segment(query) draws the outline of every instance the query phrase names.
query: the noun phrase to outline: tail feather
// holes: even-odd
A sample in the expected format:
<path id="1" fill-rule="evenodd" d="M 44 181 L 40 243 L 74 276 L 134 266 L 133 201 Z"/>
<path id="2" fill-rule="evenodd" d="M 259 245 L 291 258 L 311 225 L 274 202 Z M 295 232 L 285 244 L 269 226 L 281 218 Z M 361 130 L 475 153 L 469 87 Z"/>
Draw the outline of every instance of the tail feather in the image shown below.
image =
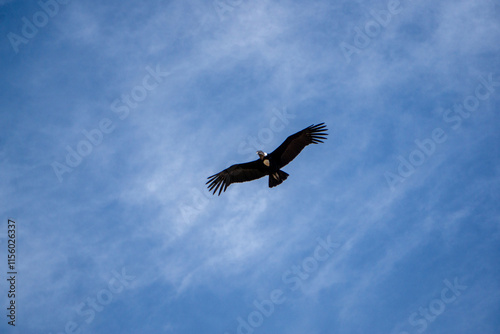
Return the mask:
<path id="1" fill-rule="evenodd" d="M 289 174 L 280 170 L 278 170 L 278 171 L 274 173 L 269 175 L 269 188 L 275 187 L 276 186 L 280 184 L 284 181 L 286 180 L 289 175 Z"/>

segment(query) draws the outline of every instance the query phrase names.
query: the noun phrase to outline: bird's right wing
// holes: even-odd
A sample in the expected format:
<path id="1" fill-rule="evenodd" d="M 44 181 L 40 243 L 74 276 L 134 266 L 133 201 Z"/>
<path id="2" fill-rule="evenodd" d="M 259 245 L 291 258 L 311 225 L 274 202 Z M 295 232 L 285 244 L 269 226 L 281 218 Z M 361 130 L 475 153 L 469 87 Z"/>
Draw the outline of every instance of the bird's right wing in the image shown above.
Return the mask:
<path id="1" fill-rule="evenodd" d="M 251 162 L 233 165 L 226 169 L 220 172 L 209 177 L 207 183 L 209 191 L 213 191 L 214 196 L 218 189 L 218 195 L 220 195 L 223 190 L 224 192 L 231 183 L 236 183 L 245 182 L 257 179 L 267 175 L 264 166 L 260 160 L 256 160 Z"/>

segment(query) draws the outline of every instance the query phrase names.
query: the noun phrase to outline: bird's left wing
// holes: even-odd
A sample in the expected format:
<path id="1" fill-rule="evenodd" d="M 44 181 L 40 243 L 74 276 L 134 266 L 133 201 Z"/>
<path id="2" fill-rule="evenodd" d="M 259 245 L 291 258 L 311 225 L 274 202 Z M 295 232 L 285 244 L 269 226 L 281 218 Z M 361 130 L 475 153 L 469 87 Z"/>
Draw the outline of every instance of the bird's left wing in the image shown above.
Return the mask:
<path id="1" fill-rule="evenodd" d="M 220 172 L 209 177 L 207 183 L 209 191 L 213 191 L 214 196 L 218 189 L 218 194 L 219 196 L 223 190 L 224 192 L 231 183 L 236 183 L 245 182 L 257 179 L 262 177 L 266 175 L 266 172 L 261 161 L 260 160 L 256 160 L 251 162 L 233 165 L 226 169 Z"/>
<path id="2" fill-rule="evenodd" d="M 290 136 L 276 149 L 270 155 L 279 166 L 281 168 L 293 160 L 307 145 L 312 144 L 323 143 L 323 140 L 326 140 L 327 132 L 326 134 L 327 129 L 325 123 L 321 123 L 316 125 L 312 125 Z"/>

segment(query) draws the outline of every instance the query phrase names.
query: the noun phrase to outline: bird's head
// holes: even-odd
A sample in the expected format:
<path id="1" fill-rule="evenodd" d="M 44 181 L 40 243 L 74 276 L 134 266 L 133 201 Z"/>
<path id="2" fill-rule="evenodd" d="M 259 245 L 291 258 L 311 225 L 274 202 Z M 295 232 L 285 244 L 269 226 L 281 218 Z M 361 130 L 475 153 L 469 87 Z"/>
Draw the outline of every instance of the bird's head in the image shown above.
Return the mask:
<path id="1" fill-rule="evenodd" d="M 261 160 L 263 160 L 266 155 L 267 157 L 267 153 L 264 152 L 260 150 L 259 150 L 256 152 Z"/>

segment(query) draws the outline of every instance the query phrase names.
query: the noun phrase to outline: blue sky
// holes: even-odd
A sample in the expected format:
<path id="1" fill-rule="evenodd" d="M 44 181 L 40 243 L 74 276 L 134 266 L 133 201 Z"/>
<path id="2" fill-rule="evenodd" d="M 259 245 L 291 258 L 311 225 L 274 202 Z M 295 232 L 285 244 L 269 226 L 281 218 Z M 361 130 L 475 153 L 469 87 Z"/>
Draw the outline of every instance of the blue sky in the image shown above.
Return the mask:
<path id="1" fill-rule="evenodd" d="M 500 2 L 496 0 L 386 1 L 272 1 L 261 0 L 173 1 L 2 1 L 0 7 L 1 188 L 0 272 L 1 333 L 283 333 L 294 334 L 351 333 L 500 333 L 500 205 L 500 58 Z M 329 138 L 324 144 L 308 146 L 284 171 L 291 175 L 282 185 L 269 190 L 266 179 L 231 186 L 219 197 L 208 194 L 205 178 L 235 163 L 257 159 L 256 149 L 270 152 L 292 133 L 322 121 L 329 126 Z M 7 324 L 7 219 L 17 221 L 16 327 Z"/>

